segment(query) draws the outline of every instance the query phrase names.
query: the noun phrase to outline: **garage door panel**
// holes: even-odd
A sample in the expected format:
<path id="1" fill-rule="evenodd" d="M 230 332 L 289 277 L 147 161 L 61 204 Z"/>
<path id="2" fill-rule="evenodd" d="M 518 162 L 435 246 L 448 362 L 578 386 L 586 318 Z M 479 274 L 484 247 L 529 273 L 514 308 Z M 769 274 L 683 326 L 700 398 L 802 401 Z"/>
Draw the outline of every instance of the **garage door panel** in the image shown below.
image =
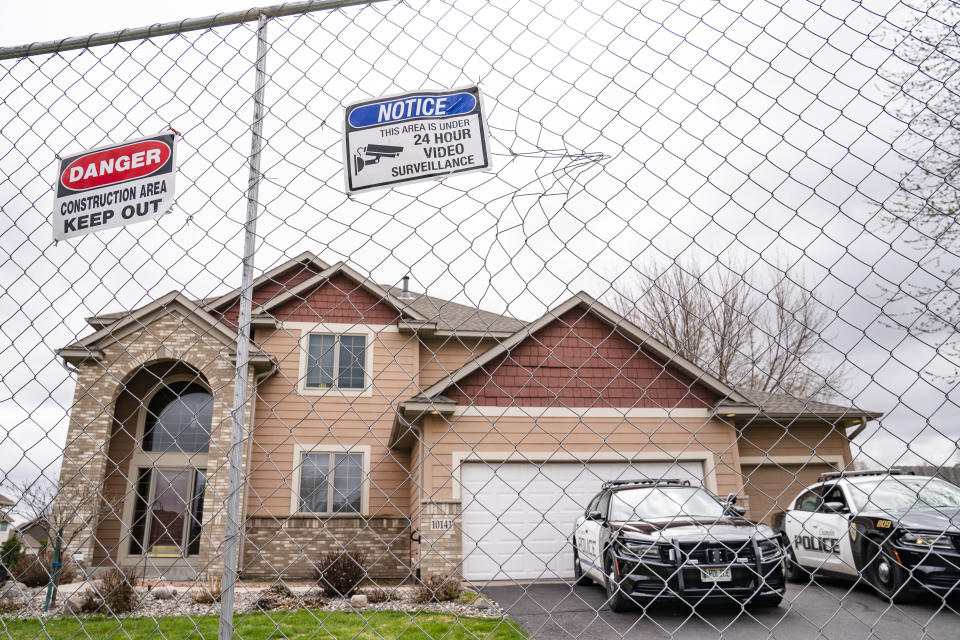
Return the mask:
<path id="1" fill-rule="evenodd" d="M 703 475 L 702 462 L 685 462 L 676 464 L 668 462 L 617 463 L 613 462 L 581 463 L 464 463 L 461 469 L 463 564 L 465 578 L 479 581 L 507 579 L 572 578 L 572 548 L 570 539 L 575 522 L 604 481 L 619 479 L 678 477 L 699 483 Z"/>
<path id="2" fill-rule="evenodd" d="M 774 514 L 787 509 L 789 503 L 808 486 L 816 482 L 820 474 L 835 470 L 831 465 L 822 463 L 812 463 L 807 465 L 771 464 L 743 467 L 744 481 L 744 493 L 749 497 L 749 516 L 753 519 L 765 522 L 769 524 Z"/>

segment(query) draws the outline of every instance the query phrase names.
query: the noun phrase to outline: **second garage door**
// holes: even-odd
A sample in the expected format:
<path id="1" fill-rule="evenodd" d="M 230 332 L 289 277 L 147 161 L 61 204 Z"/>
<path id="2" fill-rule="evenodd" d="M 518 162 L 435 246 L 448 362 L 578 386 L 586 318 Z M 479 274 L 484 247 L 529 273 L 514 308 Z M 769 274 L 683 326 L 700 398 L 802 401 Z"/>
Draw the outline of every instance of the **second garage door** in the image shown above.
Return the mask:
<path id="1" fill-rule="evenodd" d="M 749 517 L 769 524 L 774 514 L 786 510 L 792 500 L 808 486 L 816 482 L 820 474 L 835 470 L 831 465 L 809 463 L 804 465 L 780 464 L 772 464 L 743 466 L 744 484 L 744 492 L 749 498 Z"/>
<path id="2" fill-rule="evenodd" d="M 526 463 L 493 463 L 465 462 L 461 470 L 463 571 L 465 578 L 473 581 L 566 578 L 572 577 L 573 562 L 570 538 L 576 520 L 605 480 L 643 478 L 686 478 L 697 484 L 702 480 L 704 472 L 701 461 L 684 461 L 677 463 L 664 462 Z"/>

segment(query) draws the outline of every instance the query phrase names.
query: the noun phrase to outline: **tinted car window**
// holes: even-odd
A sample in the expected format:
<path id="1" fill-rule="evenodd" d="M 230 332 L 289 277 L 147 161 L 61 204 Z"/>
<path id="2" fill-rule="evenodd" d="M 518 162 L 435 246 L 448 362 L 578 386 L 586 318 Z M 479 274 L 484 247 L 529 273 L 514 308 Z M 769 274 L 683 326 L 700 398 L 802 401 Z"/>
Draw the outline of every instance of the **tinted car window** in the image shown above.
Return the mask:
<path id="1" fill-rule="evenodd" d="M 796 501 L 794 509 L 800 511 L 816 511 L 822 501 L 819 494 L 816 490 L 811 490 L 803 493 Z"/>
<path id="2" fill-rule="evenodd" d="M 598 503 L 597 508 L 601 513 L 602 517 L 607 518 L 608 514 L 608 508 L 610 497 L 609 492 L 603 492 Z"/>
<path id="3" fill-rule="evenodd" d="M 587 515 L 592 511 L 597 510 L 597 505 L 602 494 L 602 492 L 594 496 L 590 501 L 587 506 L 585 510 L 585 515 Z"/>
<path id="4" fill-rule="evenodd" d="M 839 486 L 835 485 L 833 486 L 824 488 L 823 499 L 824 503 L 830 502 L 841 503 L 845 510 L 849 508 L 845 497 L 842 490 Z"/>

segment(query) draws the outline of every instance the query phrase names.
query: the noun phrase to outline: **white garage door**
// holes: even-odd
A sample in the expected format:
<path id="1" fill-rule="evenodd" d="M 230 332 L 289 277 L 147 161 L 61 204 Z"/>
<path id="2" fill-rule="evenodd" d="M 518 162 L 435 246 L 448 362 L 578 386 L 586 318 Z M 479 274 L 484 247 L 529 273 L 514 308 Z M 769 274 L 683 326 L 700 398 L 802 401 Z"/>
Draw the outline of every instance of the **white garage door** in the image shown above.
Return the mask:
<path id="1" fill-rule="evenodd" d="M 605 480 L 644 478 L 684 478 L 698 484 L 703 476 L 702 462 L 697 461 L 675 463 L 663 462 L 606 463 L 495 463 L 465 462 L 461 468 L 464 576 L 473 581 L 568 578 L 573 576 L 571 536 L 575 522 Z"/>

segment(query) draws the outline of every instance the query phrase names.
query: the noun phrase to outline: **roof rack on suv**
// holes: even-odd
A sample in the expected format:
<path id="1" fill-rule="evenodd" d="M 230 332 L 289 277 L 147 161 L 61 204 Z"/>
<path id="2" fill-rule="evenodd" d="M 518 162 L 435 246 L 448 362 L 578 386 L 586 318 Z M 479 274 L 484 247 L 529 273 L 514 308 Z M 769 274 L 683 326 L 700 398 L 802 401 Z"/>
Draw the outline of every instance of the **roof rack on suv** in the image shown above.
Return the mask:
<path id="1" fill-rule="evenodd" d="M 891 468 L 889 469 L 866 470 L 860 471 L 844 471 L 830 472 L 822 474 L 818 477 L 818 482 L 831 479 L 850 477 L 872 476 L 895 475 L 915 475 L 914 471 L 897 468 Z"/>
<path id="2" fill-rule="evenodd" d="M 691 481 L 688 479 L 678 479 L 674 478 L 666 479 L 657 479 L 652 478 L 648 479 L 615 480 L 603 482 L 603 489 L 614 487 L 633 486 L 660 486 L 664 485 L 681 486 L 691 486 Z"/>

